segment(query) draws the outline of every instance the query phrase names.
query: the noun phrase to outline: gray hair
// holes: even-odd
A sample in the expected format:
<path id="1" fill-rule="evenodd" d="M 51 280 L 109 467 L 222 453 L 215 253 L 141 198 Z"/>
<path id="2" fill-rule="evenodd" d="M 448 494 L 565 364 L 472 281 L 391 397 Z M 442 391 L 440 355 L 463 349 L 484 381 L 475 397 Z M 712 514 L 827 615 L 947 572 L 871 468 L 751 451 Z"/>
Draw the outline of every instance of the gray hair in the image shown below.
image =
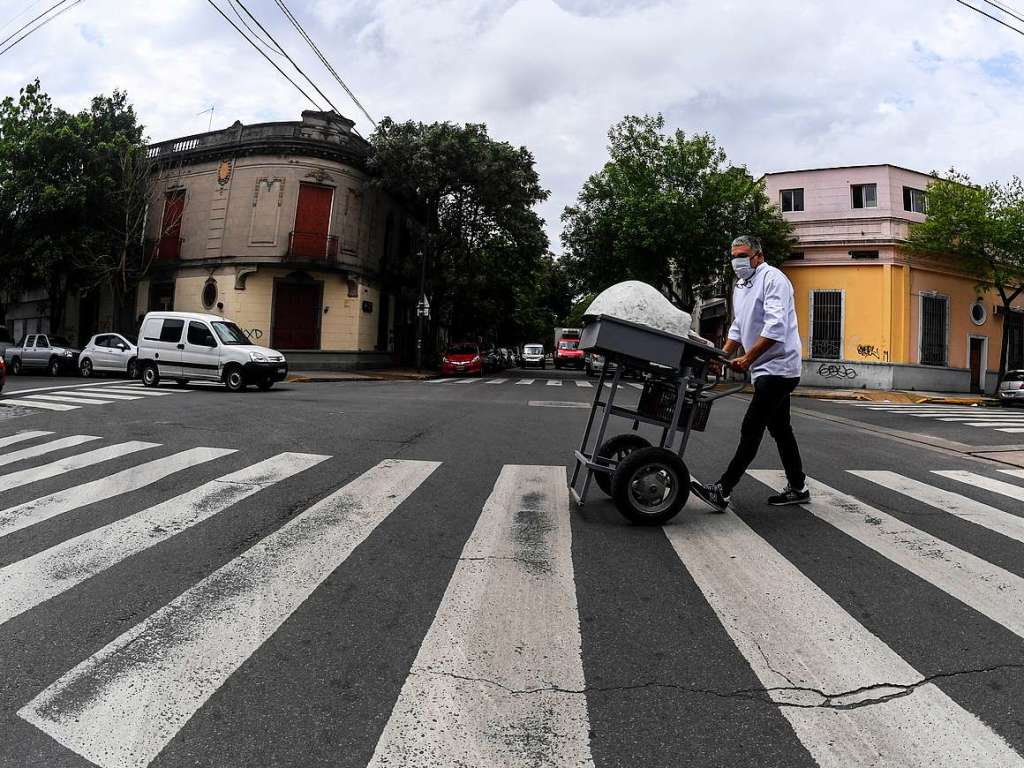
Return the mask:
<path id="1" fill-rule="evenodd" d="M 743 235 L 735 238 L 732 242 L 731 247 L 744 246 L 748 247 L 754 255 L 763 255 L 764 253 L 760 239 L 756 237 L 748 235 Z"/>

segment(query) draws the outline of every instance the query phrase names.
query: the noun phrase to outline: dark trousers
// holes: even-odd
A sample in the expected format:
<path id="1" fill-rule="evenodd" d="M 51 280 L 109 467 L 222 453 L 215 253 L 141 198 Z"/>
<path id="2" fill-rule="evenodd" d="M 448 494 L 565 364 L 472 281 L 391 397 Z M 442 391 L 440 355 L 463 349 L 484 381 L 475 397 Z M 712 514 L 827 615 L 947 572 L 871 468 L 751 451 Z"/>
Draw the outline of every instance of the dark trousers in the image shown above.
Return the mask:
<path id="1" fill-rule="evenodd" d="M 756 456 L 766 428 L 777 443 L 780 456 L 790 486 L 798 490 L 803 488 L 805 479 L 800 453 L 790 420 L 790 396 L 800 379 L 769 375 L 761 375 L 754 381 L 754 393 L 742 423 L 740 442 L 733 459 L 719 481 L 726 496 L 730 494 Z"/>

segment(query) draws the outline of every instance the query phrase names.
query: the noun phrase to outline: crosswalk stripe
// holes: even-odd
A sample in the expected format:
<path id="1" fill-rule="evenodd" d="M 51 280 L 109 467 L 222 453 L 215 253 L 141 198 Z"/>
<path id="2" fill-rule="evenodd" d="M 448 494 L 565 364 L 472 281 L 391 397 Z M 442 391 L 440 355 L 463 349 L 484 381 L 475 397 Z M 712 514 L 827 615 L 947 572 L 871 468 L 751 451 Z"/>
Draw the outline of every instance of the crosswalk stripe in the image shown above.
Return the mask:
<path id="1" fill-rule="evenodd" d="M 147 396 L 154 397 L 161 397 L 174 395 L 181 390 L 157 390 L 138 388 L 140 389 L 131 389 L 120 387 L 109 386 L 102 389 L 94 390 L 98 394 L 104 393 L 125 394 L 134 397 L 142 397 Z"/>
<path id="2" fill-rule="evenodd" d="M 637 383 L 631 382 L 627 385 L 633 388 L 638 390 L 642 390 L 643 389 L 643 385 Z"/>
<path id="3" fill-rule="evenodd" d="M 20 398 L 16 400 L 8 399 L 0 401 L 0 406 L 18 407 L 22 406 L 27 407 L 53 411 L 69 411 L 78 409 L 81 406 L 36 401 L 32 401 L 25 398 Z"/>
<path id="4" fill-rule="evenodd" d="M 576 380 L 575 385 L 580 388 L 593 388 L 593 385 L 588 381 L 580 380 Z"/>
<path id="5" fill-rule="evenodd" d="M 157 443 L 133 441 L 104 447 L 35 467 L 0 476 L 0 488 L 11 489 L 60 475 L 66 472 L 95 465 L 107 461 L 151 448 L 160 447 Z"/>
<path id="6" fill-rule="evenodd" d="M 1014 434 L 1019 434 L 1024 433 L 1024 428 L 1008 428 L 1004 427 L 1002 428 L 997 428 L 996 432 L 997 431 Z"/>
<path id="7" fill-rule="evenodd" d="M 169 500 L 98 529 L 87 532 L 25 559 L 0 569 L 0 624 L 48 600 L 131 556 L 181 533 L 266 488 L 330 458 L 323 455 L 284 453 L 209 482 Z"/>
<path id="8" fill-rule="evenodd" d="M 1013 421 L 1009 422 L 1003 421 L 985 421 L 983 422 L 961 422 L 963 425 L 975 427 L 993 428 L 1012 427 L 1017 427 L 1024 426 L 1024 422 L 1020 421 Z"/>
<path id="9" fill-rule="evenodd" d="M 1017 478 L 1024 479 L 1024 469 L 1002 469 L 998 472 Z"/>
<path id="10" fill-rule="evenodd" d="M 562 381 L 559 379 L 551 379 L 546 381 L 546 386 L 562 386 Z"/>
<path id="11" fill-rule="evenodd" d="M 812 500 L 803 506 L 813 514 L 905 569 L 949 594 L 971 608 L 1005 627 L 1019 636 L 1024 638 L 1024 579 L 914 527 L 851 496 L 842 493 L 812 479 L 807 480 Z M 783 472 L 771 470 L 754 470 L 747 473 L 771 487 L 785 481 Z"/>
<path id="12" fill-rule="evenodd" d="M 33 458 L 56 451 L 62 450 L 100 439 L 98 436 L 82 435 L 76 435 L 68 437 L 61 438 L 38 445 L 6 453 L 0 455 L 0 466 L 10 464 L 27 459 Z"/>
<path id="13" fill-rule="evenodd" d="M 107 390 L 93 389 L 95 390 L 83 391 L 70 390 L 62 393 L 62 396 L 81 398 L 101 398 L 104 400 L 115 400 L 128 401 L 141 399 L 138 395 L 134 393 L 130 395 Z"/>
<path id="14" fill-rule="evenodd" d="M 950 491 L 944 490 L 890 471 L 865 471 L 849 470 L 852 474 L 875 483 L 884 488 L 901 493 L 911 498 L 1018 541 L 1024 542 L 1024 518 Z"/>
<path id="15" fill-rule="evenodd" d="M 91 398 L 81 397 L 77 397 L 66 395 L 29 395 L 20 400 L 38 401 L 62 403 L 76 404 L 95 405 L 111 404 L 114 401 Z"/>
<path id="16" fill-rule="evenodd" d="M 522 379 L 518 381 L 515 383 L 518 385 L 526 385 L 533 384 L 535 380 L 536 379 Z"/>
<path id="17" fill-rule="evenodd" d="M 456 380 L 452 378 L 441 378 L 437 379 L 427 380 L 425 383 L 431 384 L 444 383 Z"/>
<path id="18" fill-rule="evenodd" d="M 732 512 L 714 516 L 701 511 L 663 528 L 671 544 L 731 638 L 814 760 L 823 768 L 882 765 L 921 768 L 948 765 L 1023 766 L 1024 762 L 999 736 L 957 703 L 862 625 Z"/>
<path id="19" fill-rule="evenodd" d="M 983 489 L 1018 500 L 1024 501 L 1024 487 L 1016 485 L 967 471 L 959 470 L 935 470 L 934 473 L 944 477 L 962 482 L 977 488 Z"/>
<path id="20" fill-rule="evenodd" d="M 0 510 L 0 537 L 79 508 L 140 489 L 176 472 L 234 453 L 232 449 L 199 447 L 190 449 L 118 472 L 106 477 L 51 494 L 7 509 Z"/>
<path id="21" fill-rule="evenodd" d="M 468 378 L 463 378 L 451 381 L 449 384 L 471 384 L 475 383 L 480 380 L 475 378 L 470 378 L 466 377 Z"/>
<path id="22" fill-rule="evenodd" d="M 104 386 L 102 382 L 96 382 L 94 383 L 71 383 L 59 385 L 43 387 L 19 389 L 10 391 L 9 395 L 21 395 L 31 393 L 73 389 L 88 387 Z"/>
<path id="23" fill-rule="evenodd" d="M 202 705 L 251 654 L 256 651 L 373 530 L 440 465 L 433 462 L 387 460 L 303 512 L 68 672 L 17 713 L 65 746 L 103 768 L 146 767 Z"/>
<path id="24" fill-rule="evenodd" d="M 497 378 L 495 379 L 491 379 L 484 383 L 489 384 L 500 384 L 504 383 L 508 381 L 508 379 L 502 378 Z"/>
<path id="25" fill-rule="evenodd" d="M 976 422 L 983 421 L 987 422 L 1011 420 L 1017 422 L 1024 422 L 1024 417 L 990 416 L 959 416 L 955 417 L 937 417 L 937 421 L 954 422 Z"/>
<path id="26" fill-rule="evenodd" d="M 564 466 L 534 467 L 505 465 L 467 543 L 367 768 L 455 765 L 527 767 L 534 766 L 592 766 L 581 643 L 571 549 L 569 506 Z M 543 758 L 525 740 L 524 723 L 532 733 L 544 733 Z"/>
<path id="27" fill-rule="evenodd" d="M 4 437 L 0 437 L 0 448 L 2 448 L 19 443 L 29 441 L 39 437 L 52 435 L 53 433 L 49 431 L 27 431 Z"/>

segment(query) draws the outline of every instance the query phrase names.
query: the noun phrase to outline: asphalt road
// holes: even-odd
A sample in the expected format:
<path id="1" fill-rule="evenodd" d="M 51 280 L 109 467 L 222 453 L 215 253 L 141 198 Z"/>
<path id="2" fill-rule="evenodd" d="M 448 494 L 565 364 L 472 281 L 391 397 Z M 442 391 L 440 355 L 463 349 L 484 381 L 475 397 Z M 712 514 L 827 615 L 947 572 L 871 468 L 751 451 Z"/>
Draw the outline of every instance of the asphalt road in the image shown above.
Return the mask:
<path id="1" fill-rule="evenodd" d="M 692 502 L 665 528 L 632 527 L 596 489 L 584 509 L 571 509 L 563 480 L 595 390 L 582 375 L 548 370 L 449 382 L 299 383 L 237 394 L 213 387 L 161 387 L 156 396 L 126 382 L 14 377 L 0 400 L 0 766 L 531 766 L 1024 766 L 1024 472 L 973 453 L 1024 443 L 1024 435 L 943 417 L 796 400 L 794 421 L 814 496 L 808 507 L 769 508 L 763 499 L 781 483 L 770 437 L 725 516 Z M 737 396 L 716 403 L 707 432 L 695 434 L 685 458 L 693 476 L 713 480 L 731 456 L 746 400 Z"/>

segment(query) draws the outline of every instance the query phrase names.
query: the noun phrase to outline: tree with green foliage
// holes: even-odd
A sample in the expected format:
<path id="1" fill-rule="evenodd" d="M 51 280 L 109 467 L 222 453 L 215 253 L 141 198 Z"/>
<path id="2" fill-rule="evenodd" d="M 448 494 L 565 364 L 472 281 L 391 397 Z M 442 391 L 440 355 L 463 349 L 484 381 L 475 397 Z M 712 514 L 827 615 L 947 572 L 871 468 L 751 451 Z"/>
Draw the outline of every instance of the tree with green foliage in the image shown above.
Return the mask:
<path id="1" fill-rule="evenodd" d="M 1024 182 L 1015 176 L 1006 184 L 994 183 L 983 186 L 973 184 L 967 175 L 952 169 L 944 178 L 936 173 L 927 190 L 927 220 L 911 226 L 908 245 L 912 252 L 929 257 L 953 257 L 957 267 L 978 281 L 978 292 L 995 291 L 999 296 L 1003 311 L 1003 324 L 998 381 L 1002 382 L 1006 371 L 1008 352 L 1007 322 L 1013 302 L 1024 293 Z"/>
<path id="2" fill-rule="evenodd" d="M 146 155 L 143 130 L 123 91 L 94 98 L 89 109 L 73 114 L 55 107 L 37 81 L 22 88 L 17 99 L 10 97 L 0 102 L 0 268 L 9 294 L 41 285 L 47 291 L 50 326 L 55 332 L 62 328 L 68 294 L 72 288 L 87 291 L 109 286 L 114 292 L 115 324 L 130 326 L 131 308 L 127 306 L 146 267 L 141 238 L 146 212 L 150 203 L 152 166 Z"/>
<path id="3" fill-rule="evenodd" d="M 548 192 L 541 187 L 530 151 L 490 137 L 484 124 L 398 122 L 386 117 L 370 139 L 374 149 L 368 165 L 377 183 L 405 202 L 421 225 L 417 247 L 425 258 L 426 291 L 431 298 L 433 331 L 427 338 L 434 339 L 439 325 L 445 325 L 453 337 L 519 342 L 530 335 L 538 322 L 538 302 L 544 303 L 552 266 L 546 259 L 548 241 L 534 206 L 547 198 Z M 418 291 L 418 264 L 404 267 L 405 275 L 417 275 L 416 281 L 406 279 L 406 298 Z"/>
<path id="4" fill-rule="evenodd" d="M 745 167 L 729 165 L 725 153 L 710 134 L 687 135 L 679 130 L 666 134 L 663 116 L 628 116 L 609 130 L 609 161 L 586 181 L 575 204 L 566 208 L 562 216 L 566 266 L 578 293 L 597 292 L 617 282 L 629 279 L 641 280 L 668 292 L 675 302 L 690 310 L 699 294 L 727 292 L 729 280 L 729 246 L 735 235 L 750 234 L 761 238 L 770 261 L 780 262 L 789 250 L 792 230 L 765 193 L 763 183 L 754 179 Z"/>

